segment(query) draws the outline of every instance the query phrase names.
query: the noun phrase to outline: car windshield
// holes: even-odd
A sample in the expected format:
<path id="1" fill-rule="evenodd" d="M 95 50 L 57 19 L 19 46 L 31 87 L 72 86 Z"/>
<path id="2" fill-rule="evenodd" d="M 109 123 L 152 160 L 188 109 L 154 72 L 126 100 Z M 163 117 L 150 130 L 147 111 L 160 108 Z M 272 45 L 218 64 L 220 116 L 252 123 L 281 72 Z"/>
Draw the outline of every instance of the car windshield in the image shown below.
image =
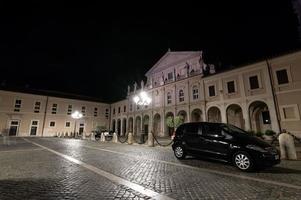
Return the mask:
<path id="1" fill-rule="evenodd" d="M 227 132 L 231 134 L 241 134 L 245 136 L 250 136 L 247 132 L 235 126 L 229 124 L 225 125 L 227 124 L 223 125 L 222 124 L 222 129 Z"/>

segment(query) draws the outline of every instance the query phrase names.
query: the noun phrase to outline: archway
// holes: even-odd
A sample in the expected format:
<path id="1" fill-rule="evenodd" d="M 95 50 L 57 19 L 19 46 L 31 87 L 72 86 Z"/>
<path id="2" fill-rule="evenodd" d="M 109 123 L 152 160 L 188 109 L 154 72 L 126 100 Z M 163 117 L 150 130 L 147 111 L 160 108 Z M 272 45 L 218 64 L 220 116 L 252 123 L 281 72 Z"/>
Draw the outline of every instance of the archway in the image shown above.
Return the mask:
<path id="1" fill-rule="evenodd" d="M 191 122 L 201 122 L 202 120 L 202 111 L 199 109 L 194 109 L 191 113 Z"/>
<path id="2" fill-rule="evenodd" d="M 227 123 L 228 123 L 243 129 L 245 128 L 244 125 L 244 120 L 243 116 L 242 109 L 239 105 L 235 104 L 231 104 L 231 105 L 227 107 L 226 113 L 227 117 Z"/>
<path id="3" fill-rule="evenodd" d="M 133 119 L 131 116 L 128 120 L 128 132 L 134 133 L 133 132 Z"/>
<path id="4" fill-rule="evenodd" d="M 121 131 L 121 121 L 119 118 L 117 121 L 117 133 L 120 137 Z"/>
<path id="5" fill-rule="evenodd" d="M 143 132 L 144 134 L 148 134 L 149 130 L 149 117 L 150 116 L 146 115 L 144 116 L 143 117 L 143 125 L 142 129 L 143 127 Z"/>
<path id="6" fill-rule="evenodd" d="M 182 117 L 184 122 L 187 122 L 187 115 L 186 111 L 182 110 L 178 112 L 178 116 L 181 116 Z"/>
<path id="7" fill-rule="evenodd" d="M 134 135 L 137 135 L 135 136 L 140 135 L 141 135 L 141 117 L 139 116 L 137 116 L 135 120 L 135 128 Z"/>
<path id="8" fill-rule="evenodd" d="M 161 136 L 161 118 L 160 113 L 159 115 L 158 113 L 154 115 L 153 126 L 154 135 L 157 136 Z"/>
<path id="9" fill-rule="evenodd" d="M 272 129 L 270 116 L 269 111 L 267 104 L 261 101 L 254 101 L 256 102 L 252 102 L 249 107 L 249 113 L 251 125 L 251 129 L 257 132 L 259 131 L 263 132 L 269 129 Z"/>
<path id="10" fill-rule="evenodd" d="M 174 118 L 174 114 L 172 112 L 168 112 L 167 114 L 166 112 L 165 121 L 165 131 L 164 136 L 171 136 L 173 134 L 174 128 L 172 127 L 167 126 L 167 125 L 169 122 L 169 120 L 172 120 L 173 122 Z"/>
<path id="11" fill-rule="evenodd" d="M 127 125 L 127 121 L 125 117 L 122 122 L 122 134 L 123 136 L 126 135 Z"/>
<path id="12" fill-rule="evenodd" d="M 116 122 L 115 118 L 112 122 L 112 131 L 115 132 L 116 130 L 115 131 L 116 127 Z"/>
<path id="13" fill-rule="evenodd" d="M 218 107 L 212 106 L 214 107 L 209 108 L 208 113 L 207 111 L 208 115 L 207 113 L 208 117 L 208 122 L 221 122 L 221 113 Z"/>

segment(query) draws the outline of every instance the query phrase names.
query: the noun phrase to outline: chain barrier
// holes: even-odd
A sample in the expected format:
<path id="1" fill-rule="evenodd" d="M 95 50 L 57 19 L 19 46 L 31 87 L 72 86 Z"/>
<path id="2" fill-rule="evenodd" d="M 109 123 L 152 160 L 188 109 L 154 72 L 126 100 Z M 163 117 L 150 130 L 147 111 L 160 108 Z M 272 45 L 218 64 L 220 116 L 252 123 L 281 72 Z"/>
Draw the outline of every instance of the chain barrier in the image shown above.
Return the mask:
<path id="1" fill-rule="evenodd" d="M 117 138 L 120 143 L 124 143 L 127 142 L 129 133 L 128 132 L 125 136 L 125 140 L 122 141 L 121 138 L 122 137 L 117 134 Z"/>
<path id="2" fill-rule="evenodd" d="M 173 142 L 173 140 L 169 141 L 171 142 L 167 144 L 161 144 L 156 137 L 153 132 L 152 130 L 151 132 L 152 134 L 154 139 L 159 146 L 164 146 L 162 147 L 170 146 Z"/>

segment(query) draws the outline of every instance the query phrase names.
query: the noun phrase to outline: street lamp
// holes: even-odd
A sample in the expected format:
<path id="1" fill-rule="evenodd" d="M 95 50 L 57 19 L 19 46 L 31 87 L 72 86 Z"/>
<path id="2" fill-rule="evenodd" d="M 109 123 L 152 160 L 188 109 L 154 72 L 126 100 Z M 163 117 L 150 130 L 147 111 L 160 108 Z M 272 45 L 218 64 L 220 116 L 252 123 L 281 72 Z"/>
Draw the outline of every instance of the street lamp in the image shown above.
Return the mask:
<path id="1" fill-rule="evenodd" d="M 151 102 L 152 100 L 145 91 L 141 91 L 137 96 L 136 94 L 133 98 L 133 102 L 134 101 L 136 105 L 143 106 L 148 106 Z M 141 122 L 142 128 L 141 132 L 142 130 L 141 137 L 141 143 L 143 143 L 144 139 L 144 127 L 143 114 L 142 112 L 142 117 Z"/>
<path id="2" fill-rule="evenodd" d="M 81 119 L 83 116 L 83 114 L 78 111 L 76 111 L 72 113 L 71 116 L 74 120 L 75 119 L 74 130 L 74 134 L 75 136 L 76 129 L 76 125 L 77 119 Z"/>
<path id="3" fill-rule="evenodd" d="M 150 104 L 152 100 L 151 99 L 145 91 L 143 91 L 138 94 L 140 95 L 135 95 L 133 98 L 134 102 L 138 105 L 146 106 Z"/>

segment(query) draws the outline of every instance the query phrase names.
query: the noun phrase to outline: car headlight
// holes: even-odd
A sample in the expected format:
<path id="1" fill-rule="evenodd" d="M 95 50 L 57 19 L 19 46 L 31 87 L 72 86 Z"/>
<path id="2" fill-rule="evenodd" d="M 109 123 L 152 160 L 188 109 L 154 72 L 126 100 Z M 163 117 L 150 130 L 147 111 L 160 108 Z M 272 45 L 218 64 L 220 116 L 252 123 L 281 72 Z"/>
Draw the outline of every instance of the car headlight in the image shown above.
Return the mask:
<path id="1" fill-rule="evenodd" d="M 258 146 L 254 145 L 247 145 L 246 148 L 250 149 L 264 153 L 267 153 L 268 151 Z"/>

